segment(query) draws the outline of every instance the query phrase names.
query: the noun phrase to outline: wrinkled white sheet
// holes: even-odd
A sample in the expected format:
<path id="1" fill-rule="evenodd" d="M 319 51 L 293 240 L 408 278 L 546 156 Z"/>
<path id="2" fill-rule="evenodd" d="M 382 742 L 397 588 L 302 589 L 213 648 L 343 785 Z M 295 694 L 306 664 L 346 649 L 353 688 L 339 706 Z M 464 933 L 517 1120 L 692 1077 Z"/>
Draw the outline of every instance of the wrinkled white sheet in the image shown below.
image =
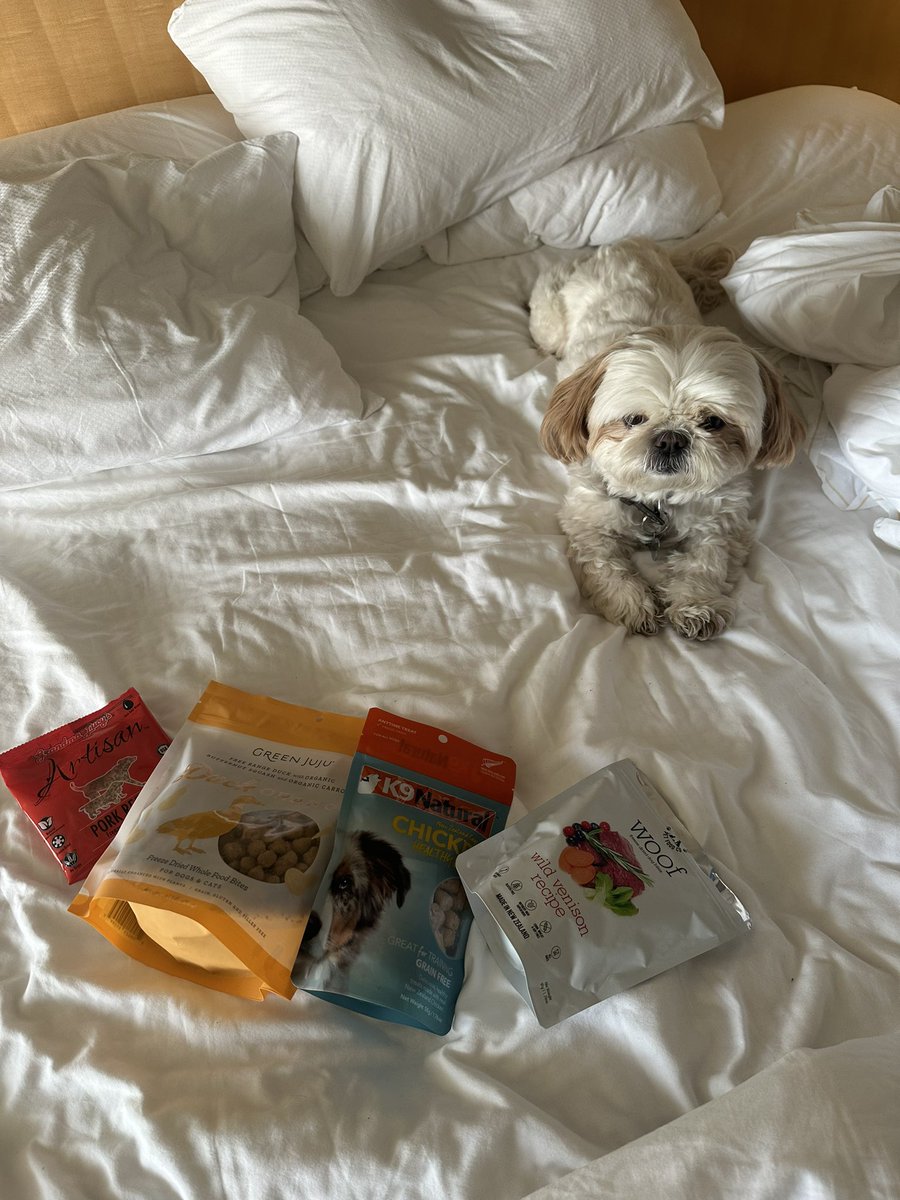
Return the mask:
<path id="1" fill-rule="evenodd" d="M 424 264 L 374 277 L 349 299 L 320 293 L 302 308 L 338 350 L 345 368 L 386 403 L 366 419 L 244 448 L 0 494 L 0 741 L 6 747 L 84 713 L 133 684 L 172 734 L 209 678 L 318 707 L 362 714 L 373 702 L 478 738 L 517 758 L 519 813 L 611 760 L 628 755 L 654 780 L 752 914 L 752 933 L 543 1032 L 473 932 L 453 1031 L 445 1038 L 377 1022 L 306 996 L 254 1005 L 177 981 L 131 962 L 65 909 L 73 892 L 5 788 L 0 794 L 0 1146 L 4 1194 L 22 1200 L 182 1200 L 186 1197 L 281 1200 L 503 1200 L 647 1196 L 799 1200 L 829 1196 L 895 1199 L 900 1190 L 896 1137 L 900 855 L 896 766 L 900 749 L 900 555 L 871 538 L 868 515 L 834 508 L 808 462 L 754 477 L 759 539 L 739 588 L 736 628 L 710 644 L 628 637 L 588 612 L 577 594 L 556 520 L 565 472 L 538 449 L 537 430 L 555 370 L 530 344 L 523 302 L 548 251 L 454 268 Z"/>
<path id="2" fill-rule="evenodd" d="M 751 1153 L 769 1167 L 743 1196 L 807 1197 L 830 1175 L 832 1115 L 789 1054 L 840 1047 L 841 1078 L 886 1112 L 899 1100 L 892 1056 L 854 1052 L 896 1029 L 898 864 L 898 559 L 871 541 L 863 515 L 835 510 L 807 462 L 755 479 L 761 542 L 741 584 L 736 629 L 710 645 L 630 638 L 584 610 L 555 523 L 564 474 L 537 449 L 536 430 L 553 370 L 529 343 L 523 304 L 540 255 L 451 268 L 421 266 L 370 282 L 350 300 L 323 295 L 305 308 L 355 372 L 387 399 L 367 420 L 245 449 L 0 496 L 4 671 L 2 738 L 9 745 L 92 708 L 132 683 L 172 733 L 209 677 L 299 702 L 354 713 L 376 703 L 480 737 L 518 759 L 520 802 L 529 807 L 612 759 L 631 755 L 661 788 L 753 914 L 753 933 L 543 1033 L 473 933 L 454 1031 L 446 1038 L 381 1024 L 306 997 L 255 1006 L 161 976 L 126 959 L 65 911 L 70 892 L 37 835 L 7 796 L 0 812 L 4 850 L 0 886 L 9 911 L 0 928 L 3 1122 L 0 1134 L 9 1194 L 22 1199 L 218 1196 L 516 1199 L 581 1167 L 597 1195 L 612 1171 L 652 1189 L 659 1172 L 636 1139 L 676 1140 L 684 1165 L 666 1177 L 672 1195 L 696 1196 L 697 1176 L 673 1122 L 686 1121 L 728 1178 L 752 1103 L 763 1104 L 770 1083 L 796 1115 L 792 1123 L 756 1121 Z M 879 1128 L 841 1110 L 853 1136 L 881 1146 Z"/>
<path id="3" fill-rule="evenodd" d="M 900 1155 L 894 1099 L 900 1089 L 900 1037 L 895 1033 L 813 1050 L 797 1049 L 728 1093 L 721 1100 L 703 1106 L 529 1197 L 533 1200 L 630 1200 L 636 1195 L 708 1197 L 850 1197 L 887 1198 L 897 1196 Z"/>

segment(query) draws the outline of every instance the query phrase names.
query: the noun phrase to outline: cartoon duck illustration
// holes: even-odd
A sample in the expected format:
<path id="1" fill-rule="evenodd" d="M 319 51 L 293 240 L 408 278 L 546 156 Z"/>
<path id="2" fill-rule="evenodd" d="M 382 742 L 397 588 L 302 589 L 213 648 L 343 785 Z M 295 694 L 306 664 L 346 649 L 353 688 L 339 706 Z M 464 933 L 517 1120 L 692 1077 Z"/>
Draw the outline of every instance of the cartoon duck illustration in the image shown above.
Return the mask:
<path id="1" fill-rule="evenodd" d="M 231 831 L 240 821 L 244 809 L 253 805 L 260 805 L 261 801 L 251 796 L 244 795 L 238 797 L 226 808 L 219 810 L 207 810 L 178 817 L 165 822 L 156 828 L 159 833 L 173 836 L 177 839 L 172 851 L 183 854 L 194 853 L 204 853 L 204 849 L 195 845 L 197 841 L 216 838 Z"/>

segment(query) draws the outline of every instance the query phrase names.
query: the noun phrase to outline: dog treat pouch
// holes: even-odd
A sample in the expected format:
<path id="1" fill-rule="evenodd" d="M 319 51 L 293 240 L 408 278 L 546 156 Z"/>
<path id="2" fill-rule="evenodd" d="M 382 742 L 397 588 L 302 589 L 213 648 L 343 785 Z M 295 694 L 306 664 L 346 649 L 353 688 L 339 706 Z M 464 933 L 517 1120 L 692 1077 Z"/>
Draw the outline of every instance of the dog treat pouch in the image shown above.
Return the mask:
<path id="1" fill-rule="evenodd" d="M 309 709 L 211 682 L 129 813 L 116 844 L 100 859 L 70 907 L 117 947 L 147 965 L 224 992 L 259 1000 L 271 991 L 288 998 L 295 992 L 290 976 L 313 897 L 331 851 L 336 816 L 364 720 Z"/>
<path id="2" fill-rule="evenodd" d="M 646 777 L 628 760 L 621 760 L 584 779 L 515 823 L 508 830 L 463 854 L 456 864 L 473 908 L 475 919 L 502 969 L 530 1005 L 544 1028 L 729 940 L 750 928 L 749 915 Z"/>
<path id="3" fill-rule="evenodd" d="M 169 745 L 169 740 L 135 689 L 130 689 L 100 709 L 0 755 L 0 773 L 14 797 L 44 838 L 70 883 L 81 882 L 118 832 L 136 797 Z"/>
<path id="4" fill-rule="evenodd" d="M 512 799 L 515 776 L 514 761 L 435 728 L 373 708 L 368 714 L 342 802 L 333 853 L 317 894 L 293 977 L 303 989 L 335 1003 L 369 1015 L 443 1034 L 449 1030 L 464 974 L 464 951 L 472 916 L 455 869 L 456 856 L 504 827 Z"/>

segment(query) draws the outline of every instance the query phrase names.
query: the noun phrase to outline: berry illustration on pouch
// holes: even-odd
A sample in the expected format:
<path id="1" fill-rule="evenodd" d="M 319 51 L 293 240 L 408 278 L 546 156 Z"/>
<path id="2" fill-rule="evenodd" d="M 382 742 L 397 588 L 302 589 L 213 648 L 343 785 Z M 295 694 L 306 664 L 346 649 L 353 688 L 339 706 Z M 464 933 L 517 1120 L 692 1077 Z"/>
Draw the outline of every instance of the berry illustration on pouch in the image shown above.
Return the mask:
<path id="1" fill-rule="evenodd" d="M 633 849 L 626 838 L 611 828 L 608 822 L 592 822 L 584 820 L 564 827 L 562 831 L 566 844 L 559 857 L 559 867 L 586 890 L 587 897 L 600 903 L 617 915 L 636 915 L 640 909 L 632 902 L 653 882 L 640 866 Z"/>

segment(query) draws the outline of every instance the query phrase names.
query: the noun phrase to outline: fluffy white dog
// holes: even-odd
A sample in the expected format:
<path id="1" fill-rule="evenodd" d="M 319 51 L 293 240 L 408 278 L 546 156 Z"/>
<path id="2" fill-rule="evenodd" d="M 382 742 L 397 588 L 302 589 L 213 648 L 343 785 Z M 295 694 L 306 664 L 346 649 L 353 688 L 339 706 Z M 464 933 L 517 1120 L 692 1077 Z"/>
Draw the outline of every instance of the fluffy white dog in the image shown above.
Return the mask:
<path id="1" fill-rule="evenodd" d="M 731 252 L 719 246 L 679 262 L 649 240 L 634 238 L 598 248 L 590 257 L 544 271 L 537 281 L 530 298 L 530 330 L 538 347 L 560 359 L 560 380 L 551 397 L 541 428 L 541 442 L 549 454 L 570 466 L 570 484 L 560 517 L 585 595 L 599 614 L 637 634 L 652 635 L 666 622 L 685 638 L 707 639 L 725 630 L 734 615 L 733 587 L 753 543 L 748 468 L 789 464 L 803 433 L 802 423 L 789 411 L 774 368 L 726 328 L 705 325 L 701 316 L 724 296 L 719 281 L 731 265 Z M 661 559 L 656 587 L 640 572 L 632 555 L 643 548 Z"/>

